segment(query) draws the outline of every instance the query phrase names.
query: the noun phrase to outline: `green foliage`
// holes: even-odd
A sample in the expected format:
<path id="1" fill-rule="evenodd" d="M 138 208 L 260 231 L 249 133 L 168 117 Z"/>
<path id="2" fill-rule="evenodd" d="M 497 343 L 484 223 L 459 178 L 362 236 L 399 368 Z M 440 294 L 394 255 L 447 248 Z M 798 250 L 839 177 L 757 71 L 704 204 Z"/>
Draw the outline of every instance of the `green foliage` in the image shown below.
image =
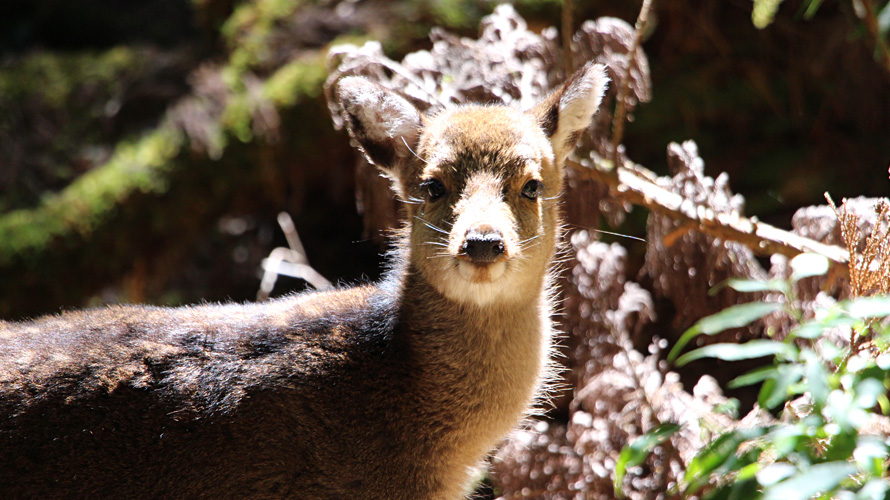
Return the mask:
<path id="1" fill-rule="evenodd" d="M 437 24 L 455 28 L 473 28 L 478 21 L 485 13 L 480 9 L 481 5 L 477 2 L 470 0 L 434 0 L 427 3 L 427 7 L 431 10 Z"/>
<path id="2" fill-rule="evenodd" d="M 886 37 L 890 31 L 890 2 L 887 2 L 881 10 L 877 18 L 879 31 L 881 35 Z"/>
<path id="3" fill-rule="evenodd" d="M 752 21 L 756 28 L 762 29 L 771 24 L 779 7 L 783 0 L 754 0 L 754 3 L 752 11 Z"/>
<path id="4" fill-rule="evenodd" d="M 268 99 L 277 107 L 291 107 L 298 103 L 301 98 L 315 98 L 320 96 L 323 84 L 327 75 L 324 53 L 313 57 L 306 57 L 289 63 L 283 66 L 264 83 L 263 90 L 263 96 Z M 341 44 L 343 40 L 337 39 L 331 45 Z"/>
<path id="5" fill-rule="evenodd" d="M 123 84 L 119 81 L 126 71 L 131 71 L 137 64 L 144 64 L 146 55 L 125 47 L 117 47 L 101 53 L 85 52 L 81 53 L 63 54 L 48 52 L 36 52 L 15 64 L 0 68 L 0 95 L 3 99 L 16 100 L 36 97 L 50 107 L 57 108 L 70 103 L 76 89 L 86 84 L 94 86 L 118 87 Z"/>
<path id="6" fill-rule="evenodd" d="M 753 321 L 783 308 L 781 303 L 752 302 L 732 306 L 714 315 L 704 318 L 688 329 L 681 337 L 668 355 L 668 361 L 674 361 L 689 341 L 700 334 L 713 335 L 728 329 L 740 327 L 747 325 Z"/>
<path id="7" fill-rule="evenodd" d="M 186 57 L 178 54 L 158 59 L 158 51 L 149 48 L 121 46 L 102 51 L 75 51 L 63 53 L 38 50 L 11 56 L 0 64 L 0 161 L 9 174 L 0 185 L 0 213 L 38 205 L 42 190 L 50 192 L 68 184 L 89 164 L 91 158 L 104 156 L 113 143 L 131 136 L 158 117 L 151 108 L 154 87 L 145 83 L 157 75 L 173 73 Z M 129 99 L 139 93 L 143 91 L 138 109 L 128 107 L 124 121 L 118 113 L 121 108 L 133 102 Z"/>
<path id="8" fill-rule="evenodd" d="M 231 49 L 230 64 L 226 71 L 226 82 L 234 88 L 238 88 L 240 84 L 240 76 L 247 70 L 259 65 L 270 57 L 272 50 L 269 40 L 278 24 L 286 19 L 292 17 L 305 2 L 301 0 L 259 0 L 255 2 L 245 2 L 239 5 L 221 28 L 221 33 Z"/>
<path id="9" fill-rule="evenodd" d="M 107 163 L 84 174 L 60 192 L 46 196 L 40 205 L 34 208 L 17 210 L 0 216 L 0 266 L 5 266 L 22 258 L 39 254 L 55 239 L 76 236 L 88 236 L 114 215 L 116 208 L 134 193 L 162 193 L 166 191 L 169 172 L 176 167 L 176 159 L 183 151 L 186 141 L 182 131 L 166 121 L 156 129 L 140 138 L 119 143 Z M 288 63 L 272 75 L 264 84 L 262 94 L 277 108 L 291 107 L 303 100 L 317 97 L 321 91 L 325 74 L 324 58 L 322 54 L 314 54 Z M 219 144 L 220 151 L 210 156 L 220 156 L 231 136 L 245 143 L 253 140 L 253 112 L 245 90 L 231 95 L 216 125 L 220 131 Z"/>
<path id="10" fill-rule="evenodd" d="M 887 471 L 890 443 L 889 437 L 868 429 L 879 417 L 890 414 L 890 401 L 887 396 L 890 380 L 890 328 L 884 319 L 890 317 L 890 296 L 876 296 L 844 300 L 834 306 L 817 310 L 813 318 L 799 322 L 784 339 L 759 339 L 740 344 L 713 344 L 679 356 L 684 346 L 695 336 L 742 326 L 783 307 L 794 318 L 804 318 L 792 284 L 802 278 L 824 274 L 829 269 L 826 258 L 805 254 L 792 260 L 792 276 L 787 282 L 731 280 L 727 285 L 739 291 L 772 291 L 784 294 L 785 302 L 754 302 L 732 307 L 702 320 L 685 333 L 669 356 L 680 365 L 702 358 L 714 358 L 726 361 L 770 357 L 773 361 L 733 380 L 730 387 L 760 384 L 758 403 L 762 408 L 781 411 L 778 419 L 752 425 L 736 422 L 695 455 L 688 464 L 677 492 L 687 497 L 704 491 L 704 499 L 752 498 L 761 500 L 825 498 L 860 499 L 890 499 L 890 476 Z M 828 329 L 848 327 L 853 335 L 868 340 L 869 350 L 861 350 L 862 342 L 842 347 L 820 339 Z M 637 442 L 624 448 L 640 462 Z M 624 468 L 616 468 L 616 491 L 620 491 Z M 657 429 L 639 440 L 646 442 L 656 438 Z"/>
<path id="11" fill-rule="evenodd" d="M 783 0 L 754 0 L 752 12 L 752 22 L 758 29 L 762 29 L 770 25 L 773 21 L 776 13 Z M 815 14 L 824 0 L 805 0 L 803 4 L 803 17 L 808 20 Z"/>
<path id="12" fill-rule="evenodd" d="M 54 238 L 71 234 L 88 234 L 96 229 L 117 204 L 134 192 L 161 192 L 166 189 L 165 174 L 173 157 L 178 153 L 183 141 L 183 136 L 171 127 L 163 127 L 135 142 L 122 142 L 108 163 L 81 176 L 61 193 L 49 196 L 38 208 L 13 211 L 0 218 L 0 241 L 5 242 L 0 247 L 0 265 L 6 265 L 17 256 L 25 255 L 43 248 Z"/>
<path id="13" fill-rule="evenodd" d="M 623 449 L 616 463 L 614 479 L 614 484 L 616 493 L 619 497 L 623 497 L 622 486 L 624 477 L 628 468 L 631 468 L 641 464 L 656 447 L 678 431 L 680 430 L 680 426 L 673 423 L 666 423 L 658 426 L 646 434 L 635 440 Z"/>

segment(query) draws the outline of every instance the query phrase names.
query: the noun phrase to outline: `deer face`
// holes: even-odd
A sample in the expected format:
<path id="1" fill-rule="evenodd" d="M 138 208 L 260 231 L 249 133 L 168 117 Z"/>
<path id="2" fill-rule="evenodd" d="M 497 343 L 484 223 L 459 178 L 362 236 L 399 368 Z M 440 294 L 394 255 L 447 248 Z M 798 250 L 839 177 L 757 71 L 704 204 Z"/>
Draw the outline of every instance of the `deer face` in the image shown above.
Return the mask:
<path id="1" fill-rule="evenodd" d="M 466 106 L 445 110 L 430 118 L 423 118 L 412 105 L 397 95 L 362 78 L 346 78 L 339 83 L 338 94 L 350 131 L 370 161 L 378 165 L 394 182 L 395 191 L 406 201 L 410 227 L 410 257 L 412 266 L 444 296 L 454 301 L 480 306 L 535 297 L 541 290 L 555 247 L 558 219 L 556 199 L 562 188 L 562 163 L 598 107 L 606 82 L 602 66 L 587 66 L 530 112 L 502 106 Z"/>
<path id="2" fill-rule="evenodd" d="M 453 300 L 484 305 L 502 300 L 516 300 L 527 295 L 529 290 L 539 289 L 554 249 L 557 221 L 556 198 L 562 186 L 562 170 L 555 165 L 552 146 L 533 116 L 511 108 L 472 106 L 445 111 L 428 121 L 418 142 L 418 156 L 423 160 L 412 179 L 404 185 L 408 196 L 411 221 L 411 262 L 437 290 Z"/>

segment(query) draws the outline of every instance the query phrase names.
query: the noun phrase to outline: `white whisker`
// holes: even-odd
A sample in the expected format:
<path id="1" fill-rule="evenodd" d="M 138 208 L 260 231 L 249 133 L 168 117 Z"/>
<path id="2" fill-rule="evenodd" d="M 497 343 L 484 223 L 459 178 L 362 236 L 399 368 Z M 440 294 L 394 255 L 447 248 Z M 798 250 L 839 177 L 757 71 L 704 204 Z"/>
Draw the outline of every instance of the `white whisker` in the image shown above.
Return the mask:
<path id="1" fill-rule="evenodd" d="M 408 144 L 404 137 L 405 136 L 400 136 L 400 138 L 408 150 L 419 160 L 425 164 L 428 164 L 428 162 L 415 153 L 413 150 Z"/>

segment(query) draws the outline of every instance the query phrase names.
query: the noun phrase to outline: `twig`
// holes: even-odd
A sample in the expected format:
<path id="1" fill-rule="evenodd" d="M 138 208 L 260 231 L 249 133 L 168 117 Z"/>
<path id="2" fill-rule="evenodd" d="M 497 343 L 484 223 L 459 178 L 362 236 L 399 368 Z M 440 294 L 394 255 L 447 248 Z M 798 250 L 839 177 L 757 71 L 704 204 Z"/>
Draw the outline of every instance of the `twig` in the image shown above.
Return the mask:
<path id="1" fill-rule="evenodd" d="M 431 100 L 431 104 L 435 104 L 444 108 L 448 108 L 452 105 L 447 101 L 442 101 L 437 94 L 426 89 L 423 82 L 416 78 L 411 72 L 406 69 L 398 62 L 386 58 L 382 58 L 376 61 L 379 64 L 413 84 L 421 91 L 425 93 Z"/>
<path id="2" fill-rule="evenodd" d="M 262 263 L 263 274 L 260 287 L 257 293 L 257 301 L 263 301 L 268 300 L 279 275 L 285 275 L 302 279 L 318 290 L 332 288 L 332 284 L 313 268 L 309 264 L 306 253 L 291 217 L 285 212 L 280 212 L 277 219 L 288 242 L 290 248 L 280 247 L 274 248 Z"/>
<path id="3" fill-rule="evenodd" d="M 623 135 L 626 116 L 626 101 L 630 86 L 631 74 L 636 64 L 636 54 L 641 43 L 643 34 L 648 21 L 650 11 L 653 0 L 644 0 L 635 25 L 635 29 L 634 38 L 628 58 L 627 70 L 618 94 L 615 115 L 613 121 L 613 134 L 612 139 L 613 161 L 617 166 L 619 163 L 619 148 Z"/>
<path id="4" fill-rule="evenodd" d="M 277 220 L 286 238 L 289 247 L 294 253 L 292 260 L 293 262 L 309 264 L 306 255 L 305 249 L 299 237 L 292 219 L 288 213 L 284 212 L 280 212 L 277 217 Z"/>
<path id="5" fill-rule="evenodd" d="M 862 0 L 861 3 L 864 8 L 865 13 L 865 17 L 864 21 L 867 29 L 875 44 L 875 49 L 878 53 L 884 70 L 890 75 L 890 49 L 880 33 L 877 17 L 871 0 Z"/>
<path id="6" fill-rule="evenodd" d="M 851 257 L 849 265 L 850 285 L 850 296 L 855 297 L 863 297 L 878 294 L 890 294 L 890 207 L 885 200 L 879 201 L 875 207 L 876 217 L 871 233 L 866 239 L 863 253 L 856 251 L 862 236 L 860 229 L 861 223 L 860 218 L 848 211 L 846 199 L 842 199 L 840 210 L 826 191 L 825 197 L 837 218 L 843 240 Z M 876 320 L 872 317 L 860 328 L 851 328 L 850 339 L 851 348 L 845 360 L 862 350 L 871 340 L 870 332 Z"/>
<path id="7" fill-rule="evenodd" d="M 574 67 L 572 46 L 572 39 L 574 31 L 573 10 L 573 0 L 563 0 L 562 16 L 561 20 L 562 28 L 562 35 L 565 73 L 567 78 L 574 73 Z"/>
<path id="8" fill-rule="evenodd" d="M 590 166 L 569 160 L 565 163 L 583 177 L 593 179 L 608 185 L 615 196 L 623 200 L 669 216 L 678 222 L 692 224 L 698 231 L 721 239 L 735 241 L 745 245 L 759 255 L 781 254 L 790 257 L 806 252 L 821 254 L 835 263 L 847 265 L 849 254 L 845 249 L 806 238 L 759 221 L 755 218 L 746 218 L 736 214 L 715 213 L 712 209 L 698 205 L 691 206 L 679 195 L 654 184 L 655 174 L 640 166 L 629 163 L 616 169 L 608 169 L 598 165 Z"/>

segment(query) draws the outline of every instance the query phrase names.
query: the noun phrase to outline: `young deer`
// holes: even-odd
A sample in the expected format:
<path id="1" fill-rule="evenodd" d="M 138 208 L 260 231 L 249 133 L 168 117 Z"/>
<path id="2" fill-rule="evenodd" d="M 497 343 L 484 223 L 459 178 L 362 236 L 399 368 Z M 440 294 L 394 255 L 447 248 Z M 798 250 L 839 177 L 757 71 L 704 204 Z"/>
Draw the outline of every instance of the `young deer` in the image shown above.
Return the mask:
<path id="1" fill-rule="evenodd" d="M 425 117 L 401 97 L 361 77 L 341 79 L 337 93 L 350 132 L 368 158 L 392 178 L 395 190 L 406 203 L 408 222 L 391 257 L 389 275 L 377 284 L 286 297 L 269 303 L 171 308 L 120 306 L 62 314 L 21 323 L 0 322 L 0 493 L 3 499 L 105 498 L 125 499 L 458 499 L 468 492 L 475 471 L 490 450 L 523 418 L 547 373 L 551 331 L 552 290 L 549 275 L 560 223 L 556 200 L 562 188 L 562 164 L 599 105 L 607 80 L 602 65 L 588 65 L 528 113 L 505 106 L 464 106 Z"/>

